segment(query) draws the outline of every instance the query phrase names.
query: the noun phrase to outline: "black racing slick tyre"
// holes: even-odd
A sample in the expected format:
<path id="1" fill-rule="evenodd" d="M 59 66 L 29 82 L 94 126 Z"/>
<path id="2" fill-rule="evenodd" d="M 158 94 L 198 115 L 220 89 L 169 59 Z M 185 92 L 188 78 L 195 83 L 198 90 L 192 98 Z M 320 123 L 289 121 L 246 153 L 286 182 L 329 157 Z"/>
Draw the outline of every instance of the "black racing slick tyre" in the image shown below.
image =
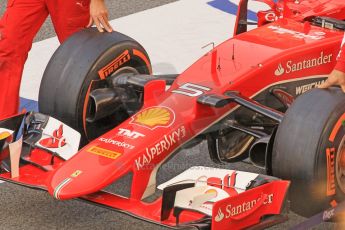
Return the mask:
<path id="1" fill-rule="evenodd" d="M 332 88 L 327 90 L 315 89 L 300 96 L 296 100 L 287 111 L 282 122 L 278 128 L 273 148 L 272 157 L 272 174 L 277 177 L 284 179 L 291 180 L 291 184 L 289 195 L 292 210 L 301 215 L 306 216 L 310 216 L 334 205 L 344 199 L 345 189 L 345 131 L 344 127 L 345 121 L 345 94 L 338 88 Z"/>
<path id="2" fill-rule="evenodd" d="M 147 53 L 143 47 L 137 42 L 131 38 L 118 32 L 106 33 L 99 33 L 96 29 L 92 28 L 77 33 L 71 37 L 57 49 L 50 61 L 44 73 L 39 92 L 39 108 L 40 112 L 54 117 L 74 128 L 81 133 L 84 140 L 92 140 L 104 132 L 109 130 L 109 124 L 114 127 L 122 121 L 127 118 L 125 114 L 116 115 L 118 119 L 111 118 L 94 124 L 88 124 L 86 120 L 88 101 L 91 85 L 94 81 L 105 80 L 115 77 L 121 74 L 151 74 L 151 64 Z M 102 125 L 108 125 L 107 129 L 102 130 Z"/>

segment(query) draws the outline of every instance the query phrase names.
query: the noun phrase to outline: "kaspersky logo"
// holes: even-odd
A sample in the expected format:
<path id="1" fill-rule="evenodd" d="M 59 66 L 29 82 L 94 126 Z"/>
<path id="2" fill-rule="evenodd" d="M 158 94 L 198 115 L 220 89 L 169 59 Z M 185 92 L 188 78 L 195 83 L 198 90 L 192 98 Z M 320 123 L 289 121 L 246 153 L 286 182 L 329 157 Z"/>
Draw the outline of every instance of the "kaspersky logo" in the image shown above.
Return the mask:
<path id="1" fill-rule="evenodd" d="M 281 62 L 278 66 L 278 67 L 275 72 L 275 76 L 280 76 L 284 74 L 285 73 L 285 69 L 283 68 Z"/>
<path id="2" fill-rule="evenodd" d="M 225 216 L 221 209 L 222 208 L 219 208 L 218 212 L 215 218 L 216 223 L 217 222 L 221 222 L 224 218 Z"/>

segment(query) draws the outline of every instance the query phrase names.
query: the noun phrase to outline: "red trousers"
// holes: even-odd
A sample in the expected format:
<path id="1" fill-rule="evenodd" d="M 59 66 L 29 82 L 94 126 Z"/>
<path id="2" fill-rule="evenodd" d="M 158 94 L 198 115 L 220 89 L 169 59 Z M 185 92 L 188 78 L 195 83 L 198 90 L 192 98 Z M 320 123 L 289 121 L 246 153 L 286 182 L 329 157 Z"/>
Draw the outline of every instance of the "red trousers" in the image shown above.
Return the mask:
<path id="1" fill-rule="evenodd" d="M 63 42 L 68 36 L 86 26 L 89 21 L 89 6 L 90 0 L 8 0 L 7 9 L 0 21 L 0 119 L 16 114 L 19 106 L 19 93 L 21 78 L 25 61 L 31 48 L 33 39 L 46 19 L 48 15 L 50 15 L 56 32 L 60 42 Z"/>

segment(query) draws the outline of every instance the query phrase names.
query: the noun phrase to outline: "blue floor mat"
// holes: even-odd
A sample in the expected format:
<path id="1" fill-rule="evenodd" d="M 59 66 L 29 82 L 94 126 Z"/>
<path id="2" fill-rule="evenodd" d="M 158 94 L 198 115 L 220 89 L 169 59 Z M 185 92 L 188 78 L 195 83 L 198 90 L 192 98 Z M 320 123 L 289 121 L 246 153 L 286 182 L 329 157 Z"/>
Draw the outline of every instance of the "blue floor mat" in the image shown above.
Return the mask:
<path id="1" fill-rule="evenodd" d="M 20 98 L 20 106 L 19 111 L 23 111 L 21 110 L 26 109 L 26 111 L 34 111 L 38 112 L 38 102 L 36 101 L 24 98 Z"/>
<path id="2" fill-rule="evenodd" d="M 233 15 L 237 15 L 238 6 L 234 3 L 229 1 L 230 0 L 214 0 L 207 3 L 209 5 L 220 10 Z M 248 19 L 253 21 L 257 21 L 257 17 L 255 12 L 249 10 L 248 13 Z"/>

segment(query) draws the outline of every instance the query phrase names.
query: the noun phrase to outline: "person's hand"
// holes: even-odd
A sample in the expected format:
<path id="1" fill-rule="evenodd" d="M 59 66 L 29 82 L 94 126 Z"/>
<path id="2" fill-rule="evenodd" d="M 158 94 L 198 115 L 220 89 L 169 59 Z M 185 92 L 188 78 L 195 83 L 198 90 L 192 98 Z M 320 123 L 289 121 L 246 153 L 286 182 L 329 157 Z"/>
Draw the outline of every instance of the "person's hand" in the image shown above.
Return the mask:
<path id="1" fill-rule="evenodd" d="M 341 71 L 337 70 L 333 70 L 326 81 L 317 88 L 328 88 L 332 86 L 336 86 L 336 85 L 340 86 L 343 92 L 345 93 L 345 73 Z"/>
<path id="2" fill-rule="evenodd" d="M 109 25 L 108 15 L 108 11 L 106 6 L 104 2 L 104 0 L 91 0 L 90 7 L 90 19 L 89 23 L 87 27 L 91 27 L 94 23 L 99 31 L 100 32 L 104 32 L 105 29 L 108 32 L 112 32 L 113 30 L 110 24 Z"/>

